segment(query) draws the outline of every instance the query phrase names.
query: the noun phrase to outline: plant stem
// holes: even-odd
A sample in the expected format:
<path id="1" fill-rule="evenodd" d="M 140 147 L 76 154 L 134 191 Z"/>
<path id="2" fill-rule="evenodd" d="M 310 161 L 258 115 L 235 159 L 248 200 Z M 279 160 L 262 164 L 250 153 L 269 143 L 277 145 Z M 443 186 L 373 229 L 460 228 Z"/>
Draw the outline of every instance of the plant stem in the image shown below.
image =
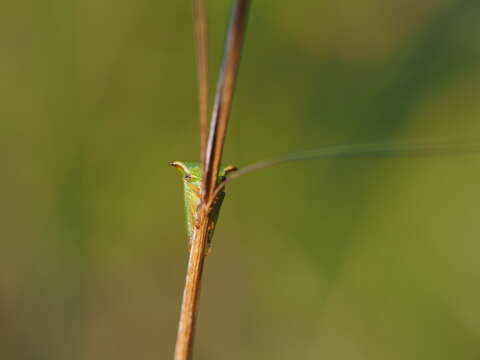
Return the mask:
<path id="1" fill-rule="evenodd" d="M 174 360 L 190 360 L 192 355 L 195 325 L 198 306 L 198 302 L 200 293 L 200 287 L 205 256 L 205 251 L 207 240 L 209 225 L 209 215 L 207 211 L 200 210 L 199 213 L 198 226 L 194 232 L 192 238 L 182 303 L 181 308 L 175 351 Z"/>

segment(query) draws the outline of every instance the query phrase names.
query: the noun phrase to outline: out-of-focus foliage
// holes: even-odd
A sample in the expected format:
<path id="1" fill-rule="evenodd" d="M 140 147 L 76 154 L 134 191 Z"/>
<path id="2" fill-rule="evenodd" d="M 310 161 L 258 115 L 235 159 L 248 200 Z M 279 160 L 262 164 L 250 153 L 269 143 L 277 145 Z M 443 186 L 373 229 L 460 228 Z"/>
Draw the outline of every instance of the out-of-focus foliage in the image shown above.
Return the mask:
<path id="1" fill-rule="evenodd" d="M 186 261 L 186 249 L 181 182 L 167 161 L 198 159 L 198 130 L 194 50 L 190 1 L 113 1 L 7 0 L 0 10 L 0 148 L 1 160 L 0 253 L 0 358 L 12 360 L 168 359 L 172 353 Z M 436 359 L 478 359 L 480 355 L 480 277 L 479 254 L 480 155 L 413 159 L 325 160 L 286 165 L 240 179 L 230 185 L 206 269 L 196 341 L 196 359 Z M 240 165 L 286 152 L 314 148 L 322 145 L 392 139 L 434 139 L 480 137 L 480 41 L 479 1 L 405 0 L 277 1 L 254 1 L 236 97 L 227 140 L 225 162 Z M 229 3 L 210 0 L 212 73 L 218 70 Z"/>

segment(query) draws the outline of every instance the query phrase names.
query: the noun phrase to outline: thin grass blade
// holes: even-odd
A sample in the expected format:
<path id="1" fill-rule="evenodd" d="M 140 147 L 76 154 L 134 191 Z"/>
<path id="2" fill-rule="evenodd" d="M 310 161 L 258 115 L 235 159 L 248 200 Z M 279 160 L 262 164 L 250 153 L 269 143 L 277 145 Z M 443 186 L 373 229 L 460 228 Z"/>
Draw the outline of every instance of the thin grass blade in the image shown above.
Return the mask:
<path id="1" fill-rule="evenodd" d="M 250 0 L 236 0 L 230 22 L 226 43 L 223 62 L 218 82 L 208 141 L 205 155 L 206 163 L 203 179 L 203 191 L 206 201 L 209 201 L 217 185 L 218 176 L 223 150 L 227 128 L 228 121 L 231 109 L 243 42 L 245 33 L 248 9 L 250 4 Z"/>
<path id="2" fill-rule="evenodd" d="M 339 158 L 360 158 L 417 157 L 440 156 L 460 156 L 480 153 L 480 139 L 472 139 L 454 140 L 453 139 L 440 141 L 416 141 L 382 142 L 335 146 L 327 146 L 316 149 L 286 154 L 273 159 L 260 161 L 247 166 L 229 175 L 227 179 L 222 182 L 215 192 L 215 194 L 221 191 L 224 186 L 234 180 L 247 174 L 251 173 L 280 164 L 299 161 L 320 159 Z"/>
<path id="3" fill-rule="evenodd" d="M 203 171 L 205 168 L 205 159 L 208 131 L 208 121 L 209 111 L 208 107 L 209 97 L 209 89 L 208 40 L 207 15 L 205 0 L 194 0 L 194 22 L 196 45 L 197 72 L 198 80 L 200 129 L 200 153 Z"/>

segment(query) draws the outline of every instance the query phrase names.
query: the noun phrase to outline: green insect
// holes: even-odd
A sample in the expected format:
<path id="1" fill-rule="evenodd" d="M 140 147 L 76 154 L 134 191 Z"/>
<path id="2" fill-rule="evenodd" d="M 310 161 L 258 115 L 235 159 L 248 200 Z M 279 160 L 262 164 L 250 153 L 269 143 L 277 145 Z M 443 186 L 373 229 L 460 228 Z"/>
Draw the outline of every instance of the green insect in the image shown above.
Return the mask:
<path id="1" fill-rule="evenodd" d="M 217 183 L 218 191 L 212 205 L 211 224 L 207 239 L 207 251 L 209 248 L 222 203 L 225 196 L 224 185 L 246 174 L 283 163 L 324 158 L 351 158 L 362 157 L 366 158 L 379 157 L 418 157 L 444 155 L 466 155 L 480 153 L 480 142 L 476 140 L 465 141 L 461 142 L 450 141 L 424 142 L 384 142 L 336 146 L 327 146 L 308 151 L 286 154 L 275 159 L 266 160 L 255 163 L 239 170 L 233 166 L 221 166 Z M 180 170 L 183 177 L 184 191 L 185 213 L 188 237 L 190 242 L 194 233 L 201 198 L 200 194 L 202 178 L 201 163 L 197 162 L 186 162 L 174 161 L 169 164 Z"/>
<path id="2" fill-rule="evenodd" d="M 191 246 L 191 241 L 194 233 L 198 211 L 201 199 L 200 193 L 201 191 L 201 182 L 202 178 L 201 163 L 197 162 L 188 162 L 174 161 L 169 164 L 179 170 L 183 177 L 185 212 L 185 217 L 189 242 L 189 246 Z M 207 252 L 210 247 L 211 242 L 222 203 L 226 193 L 222 190 L 217 195 L 212 205 L 211 222 L 211 227 L 209 230 L 207 240 Z M 218 185 L 226 179 L 227 175 L 237 170 L 235 166 L 227 165 L 229 166 L 221 166 L 218 179 Z"/>

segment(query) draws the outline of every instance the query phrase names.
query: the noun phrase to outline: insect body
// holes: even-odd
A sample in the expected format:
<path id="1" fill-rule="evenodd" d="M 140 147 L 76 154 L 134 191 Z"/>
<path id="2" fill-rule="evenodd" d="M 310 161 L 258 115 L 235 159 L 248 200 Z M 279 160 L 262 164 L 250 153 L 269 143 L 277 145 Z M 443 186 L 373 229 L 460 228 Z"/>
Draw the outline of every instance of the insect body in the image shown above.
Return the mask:
<path id="1" fill-rule="evenodd" d="M 185 218 L 189 243 L 190 247 L 195 227 L 201 199 L 201 186 L 202 178 L 201 163 L 195 162 L 185 162 L 175 161 L 169 164 L 175 167 L 180 171 L 183 176 L 185 211 Z M 211 220 L 211 227 L 209 230 L 207 240 L 207 248 L 209 248 L 222 203 L 226 193 L 223 190 L 218 193 L 212 205 Z M 225 180 L 227 175 L 238 169 L 233 166 L 222 166 L 220 169 L 218 182 L 220 183 Z"/>

